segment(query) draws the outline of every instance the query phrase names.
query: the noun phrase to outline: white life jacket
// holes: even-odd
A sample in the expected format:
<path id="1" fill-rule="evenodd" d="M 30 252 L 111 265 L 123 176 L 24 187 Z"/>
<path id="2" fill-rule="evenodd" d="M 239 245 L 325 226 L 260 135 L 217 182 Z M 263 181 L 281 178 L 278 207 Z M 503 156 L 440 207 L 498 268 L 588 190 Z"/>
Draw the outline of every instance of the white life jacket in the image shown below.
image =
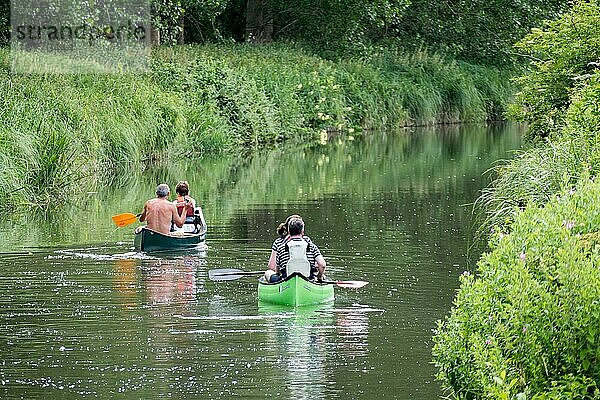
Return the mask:
<path id="1" fill-rule="evenodd" d="M 311 272 L 310 263 L 306 254 L 306 250 L 309 244 L 303 239 L 290 239 L 286 244 L 290 257 L 286 267 L 286 272 L 288 276 L 295 272 L 297 272 L 305 276 L 305 277 L 309 277 Z"/>

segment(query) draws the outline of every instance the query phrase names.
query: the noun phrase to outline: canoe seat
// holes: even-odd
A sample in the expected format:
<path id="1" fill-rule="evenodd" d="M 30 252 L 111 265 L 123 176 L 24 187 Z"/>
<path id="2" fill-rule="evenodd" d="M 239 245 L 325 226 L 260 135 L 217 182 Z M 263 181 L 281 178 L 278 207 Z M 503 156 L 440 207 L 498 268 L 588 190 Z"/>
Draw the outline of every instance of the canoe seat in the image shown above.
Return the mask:
<path id="1" fill-rule="evenodd" d="M 171 226 L 171 232 L 183 232 L 192 234 L 196 234 L 206 229 L 206 225 L 203 219 L 203 215 L 200 207 L 196 207 L 195 211 L 193 216 L 187 216 L 185 222 L 181 228 L 177 227 L 172 221 Z"/>

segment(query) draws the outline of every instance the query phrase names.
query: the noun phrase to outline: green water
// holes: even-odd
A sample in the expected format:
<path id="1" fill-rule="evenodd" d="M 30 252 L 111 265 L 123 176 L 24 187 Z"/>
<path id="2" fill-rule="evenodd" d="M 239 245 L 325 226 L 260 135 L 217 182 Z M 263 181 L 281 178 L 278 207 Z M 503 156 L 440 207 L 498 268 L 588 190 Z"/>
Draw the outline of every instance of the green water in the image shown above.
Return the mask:
<path id="1" fill-rule="evenodd" d="M 474 229 L 470 205 L 489 178 L 482 173 L 520 144 L 520 132 L 515 126 L 497 127 L 469 126 L 444 130 L 419 130 L 377 135 L 315 149 L 285 149 L 257 155 L 252 159 L 220 158 L 115 177 L 109 186 L 90 187 L 86 196 L 46 214 L 31 213 L 4 218 L 0 233 L 0 399 L 159 398 L 263 398 L 330 399 L 364 398 L 431 399 L 442 396 L 431 360 L 431 329 L 450 309 L 459 275 L 477 259 L 482 245 L 471 246 Z M 206 271 L 215 268 L 240 268 L 251 271 L 265 268 L 277 224 L 291 213 L 301 213 L 307 224 L 306 231 L 327 258 L 330 278 L 370 281 L 363 290 L 336 289 L 336 303 L 312 309 L 300 310 L 257 306 L 255 277 L 226 282 L 209 282 Z M 109 217 L 122 212 L 138 212 L 161 180 L 173 185 L 182 178 L 190 181 L 193 196 L 202 204 L 209 227 L 207 248 L 186 253 L 145 255 L 133 252 L 132 227 L 115 229 Z"/>

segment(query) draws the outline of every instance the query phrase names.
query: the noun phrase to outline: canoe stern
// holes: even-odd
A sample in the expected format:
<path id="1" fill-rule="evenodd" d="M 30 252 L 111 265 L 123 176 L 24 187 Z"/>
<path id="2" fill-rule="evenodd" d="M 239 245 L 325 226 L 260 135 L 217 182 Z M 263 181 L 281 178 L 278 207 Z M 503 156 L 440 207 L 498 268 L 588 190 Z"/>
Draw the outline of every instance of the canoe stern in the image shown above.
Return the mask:
<path id="1" fill-rule="evenodd" d="M 206 231 L 196 234 L 174 235 L 166 235 L 144 227 L 136 229 L 134 239 L 134 246 L 137 251 L 142 251 L 146 252 L 172 250 L 176 250 L 192 248 L 204 242 L 206 238 Z"/>
<path id="2" fill-rule="evenodd" d="M 275 304 L 291 306 L 295 307 L 319 304 L 329 302 L 334 300 L 334 287 L 330 284 L 320 284 L 310 281 L 303 276 L 298 274 L 292 274 L 283 281 L 275 283 L 266 283 L 262 277 L 259 281 L 258 288 L 258 293 L 259 301 Z"/>

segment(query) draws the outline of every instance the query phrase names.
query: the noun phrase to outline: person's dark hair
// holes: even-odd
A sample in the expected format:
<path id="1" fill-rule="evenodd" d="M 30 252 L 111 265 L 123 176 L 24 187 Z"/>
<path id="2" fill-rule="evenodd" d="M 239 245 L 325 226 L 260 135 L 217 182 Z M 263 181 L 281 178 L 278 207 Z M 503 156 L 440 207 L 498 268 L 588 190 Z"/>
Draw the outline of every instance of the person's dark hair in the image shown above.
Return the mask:
<path id="1" fill-rule="evenodd" d="M 291 236 L 298 235 L 302 233 L 304 229 L 304 222 L 299 218 L 293 218 L 289 221 L 288 226 L 288 231 Z"/>
<path id="2" fill-rule="evenodd" d="M 189 185 L 187 181 L 181 181 L 177 184 L 176 189 L 176 193 L 180 195 L 181 196 L 187 196 L 189 193 Z"/>
<path id="3" fill-rule="evenodd" d="M 283 236 L 287 235 L 288 233 L 288 225 L 291 219 L 296 218 L 302 220 L 302 217 L 299 215 L 295 215 L 295 214 L 289 216 L 284 223 L 279 224 L 278 228 L 277 226 L 277 231 L 278 235 Z"/>

